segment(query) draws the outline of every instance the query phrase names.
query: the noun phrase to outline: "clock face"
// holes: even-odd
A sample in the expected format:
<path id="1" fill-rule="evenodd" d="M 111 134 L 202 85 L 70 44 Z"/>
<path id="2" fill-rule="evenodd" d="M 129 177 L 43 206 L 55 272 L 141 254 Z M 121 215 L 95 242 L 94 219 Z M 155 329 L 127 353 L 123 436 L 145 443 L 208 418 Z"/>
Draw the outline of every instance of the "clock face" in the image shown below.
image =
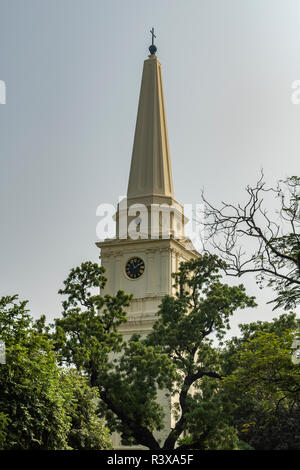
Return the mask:
<path id="1" fill-rule="evenodd" d="M 134 258 L 129 259 L 125 266 L 127 276 L 132 279 L 136 279 L 140 277 L 143 273 L 145 268 L 145 264 L 143 260 L 142 259 L 137 257 L 132 257 Z"/>

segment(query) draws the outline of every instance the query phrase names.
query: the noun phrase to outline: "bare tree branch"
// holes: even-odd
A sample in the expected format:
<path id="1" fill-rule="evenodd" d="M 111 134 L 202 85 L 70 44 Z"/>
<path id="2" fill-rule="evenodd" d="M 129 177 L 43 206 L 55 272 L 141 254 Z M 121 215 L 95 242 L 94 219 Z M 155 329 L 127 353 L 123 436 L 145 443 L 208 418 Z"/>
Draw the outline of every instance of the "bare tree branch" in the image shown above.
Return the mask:
<path id="1" fill-rule="evenodd" d="M 293 176 L 279 182 L 275 188 L 268 188 L 263 180 L 263 173 L 254 187 L 247 186 L 246 191 L 248 198 L 244 206 L 240 203 L 234 204 L 223 202 L 217 207 L 207 200 L 202 192 L 202 197 L 205 207 L 204 213 L 205 217 L 204 225 L 205 229 L 204 248 L 205 252 L 218 254 L 226 263 L 225 274 L 238 277 L 248 273 L 255 273 L 260 284 L 264 283 L 274 288 L 279 295 L 275 301 L 278 305 L 290 308 L 300 302 L 300 177 Z M 265 196 L 270 192 L 279 207 L 272 212 L 265 207 Z"/>

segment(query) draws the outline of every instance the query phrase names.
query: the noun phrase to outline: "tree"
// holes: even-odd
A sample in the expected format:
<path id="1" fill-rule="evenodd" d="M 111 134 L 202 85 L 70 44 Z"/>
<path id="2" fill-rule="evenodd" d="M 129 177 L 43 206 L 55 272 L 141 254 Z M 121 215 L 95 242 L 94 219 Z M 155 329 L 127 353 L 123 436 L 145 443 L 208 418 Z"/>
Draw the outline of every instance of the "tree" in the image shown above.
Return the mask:
<path id="1" fill-rule="evenodd" d="M 65 400 L 65 406 L 67 413 L 70 418 L 70 428 L 67 437 L 68 447 L 73 450 L 106 450 L 112 448 L 109 430 L 99 411 L 99 395 L 97 387 L 90 387 L 88 383 L 88 379 L 82 375 L 75 369 L 60 369 L 60 386 L 68 400 Z"/>
<path id="2" fill-rule="evenodd" d="M 193 399 L 191 403 L 191 411 L 189 415 L 188 434 L 183 438 L 179 439 L 180 449 L 217 450 L 238 450 L 246 448 L 244 444 L 240 439 L 237 430 L 233 425 L 233 409 L 231 397 L 224 392 L 224 380 L 212 380 L 208 377 L 203 377 L 198 390 L 194 390 Z M 219 364 L 221 368 L 220 360 Z"/>
<path id="3" fill-rule="evenodd" d="M 121 334 L 117 331 L 117 327 L 126 320 L 126 313 L 124 309 L 128 306 L 131 296 L 120 291 L 114 296 L 106 295 L 102 297 L 99 293 L 99 289 L 105 286 L 104 268 L 92 262 L 85 262 L 79 267 L 72 269 L 68 277 L 64 283 L 65 287 L 58 292 L 68 298 L 62 302 L 64 310 L 61 318 L 55 320 L 55 331 L 52 335 L 56 350 L 61 358 L 60 362 L 75 365 L 78 370 L 89 371 L 90 382 L 91 386 L 96 386 L 99 372 L 107 366 L 108 354 L 113 351 L 119 351 L 122 340 Z"/>
<path id="4" fill-rule="evenodd" d="M 2 412 L 0 412 L 0 450 L 2 450 L 3 449 L 6 438 L 6 434 L 7 435 L 5 430 L 9 422 L 7 415 Z"/>
<path id="5" fill-rule="evenodd" d="M 68 448 L 67 435 L 70 425 L 69 419 L 64 408 L 64 398 L 58 386 L 59 380 L 59 372 L 56 362 L 56 357 L 52 346 L 47 339 L 33 329 L 31 319 L 26 308 L 26 302 L 18 302 L 17 296 L 0 298 L 0 335 L 6 346 L 6 364 L 0 365 L 0 408 L 5 417 L 2 444 L 3 449 L 64 449 Z"/>
<path id="6" fill-rule="evenodd" d="M 253 273 L 257 275 L 257 280 L 261 286 L 265 284 L 275 289 L 277 296 L 274 300 L 275 308 L 282 307 L 286 309 L 293 309 L 300 301 L 300 178 L 295 175 L 284 180 L 280 180 L 275 188 L 268 188 L 263 180 L 263 175 L 254 187 L 247 186 L 246 190 L 248 199 L 245 204 L 222 203 L 218 209 L 202 196 L 205 206 L 206 251 L 215 251 L 226 262 L 225 269 L 226 273 L 233 276 L 241 276 L 247 273 Z M 264 199 L 268 194 L 273 195 L 278 207 L 273 214 L 265 206 Z"/>
<path id="7" fill-rule="evenodd" d="M 110 443 L 108 437 L 108 431 L 99 415 L 94 400 L 98 400 L 98 391 L 89 387 L 86 379 L 74 370 L 63 370 L 58 367 L 57 360 L 53 345 L 48 336 L 41 331 L 44 319 L 34 322 L 26 309 L 27 301 L 18 301 L 18 296 L 9 296 L 0 298 L 0 339 L 5 342 L 6 350 L 6 363 L 0 366 L 0 449 L 43 449 L 52 450 L 90 448 L 110 448 Z"/>
<path id="8" fill-rule="evenodd" d="M 241 326 L 243 334 L 241 338 L 233 338 L 228 342 L 223 355 L 227 376 L 224 380 L 225 391 L 231 398 L 234 408 L 232 424 L 238 429 L 240 439 L 244 440 L 255 449 L 300 449 L 300 366 L 292 363 L 291 356 L 294 333 L 299 324 L 294 314 L 287 314 L 275 319 L 271 322 L 259 322 Z"/>
<path id="9" fill-rule="evenodd" d="M 270 321 L 259 321 L 243 324 L 239 324 L 239 328 L 241 332 L 241 336 L 232 338 L 226 342 L 226 347 L 222 349 L 221 358 L 225 375 L 228 376 L 237 368 L 240 362 L 238 354 L 246 343 L 258 337 L 259 334 L 266 333 L 272 333 L 281 338 L 281 336 L 287 332 L 296 332 L 300 327 L 300 320 L 296 318 L 296 313 L 284 313 Z"/>
<path id="10" fill-rule="evenodd" d="M 218 273 L 222 263 L 214 256 L 206 255 L 198 259 L 181 264 L 179 272 L 174 275 L 176 295 L 164 297 L 152 332 L 144 340 L 135 334 L 114 359 L 108 360 L 108 353 L 112 346 L 118 346 L 115 350 L 120 350 L 120 342 L 104 342 L 108 347 L 105 355 L 94 352 L 102 351 L 103 334 L 101 330 L 105 316 L 103 309 L 112 304 L 111 298 L 97 300 L 98 314 L 83 290 L 69 288 L 70 279 L 66 281 L 65 293 L 69 295 L 66 307 L 72 302 L 80 302 L 88 308 L 84 319 L 92 318 L 93 328 L 89 328 L 87 333 L 86 320 L 81 321 L 79 310 L 74 311 L 75 321 L 71 320 L 73 312 L 66 312 L 62 321 L 55 323 L 62 331 L 59 336 L 63 339 L 60 349 L 66 362 L 75 364 L 77 368 L 82 368 L 90 378 L 90 383 L 98 386 L 100 396 L 110 427 L 121 433 L 124 443 L 130 444 L 137 443 L 152 449 L 173 449 L 181 436 L 195 421 L 195 416 L 202 404 L 201 393 L 192 394 L 192 389 L 198 390 L 203 380 L 220 381 L 222 377 L 217 353 L 212 346 L 209 336 L 215 333 L 221 339 L 229 325 L 230 316 L 239 308 L 255 306 L 253 298 L 247 296 L 242 285 L 231 287 L 220 282 L 221 277 Z M 163 423 L 163 409 L 157 402 L 158 389 L 164 390 L 167 396 L 178 396 L 176 423 L 164 442 L 160 443 L 155 437 L 154 431 L 162 429 Z M 99 270 L 90 277 L 89 264 L 83 264 L 77 273 L 82 278 L 87 279 L 87 286 L 94 285 L 102 274 Z M 119 307 L 126 300 L 123 293 L 118 293 Z M 197 445 L 194 439 L 189 445 Z"/>

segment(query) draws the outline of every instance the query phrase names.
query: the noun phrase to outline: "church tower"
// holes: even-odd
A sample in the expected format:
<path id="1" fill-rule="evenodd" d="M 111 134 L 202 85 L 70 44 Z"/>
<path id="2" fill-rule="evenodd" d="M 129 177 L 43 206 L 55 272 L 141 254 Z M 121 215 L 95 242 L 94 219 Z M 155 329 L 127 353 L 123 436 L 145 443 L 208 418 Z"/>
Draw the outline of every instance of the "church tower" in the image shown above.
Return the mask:
<path id="1" fill-rule="evenodd" d="M 152 28 L 152 44 L 149 48 L 150 54 L 144 63 L 128 186 L 127 197 L 119 202 L 116 214 L 116 237 L 96 244 L 101 250 L 101 263 L 106 270 L 105 274 L 108 280 L 102 294 L 115 295 L 120 289 L 133 294 L 133 299 L 127 311 L 128 322 L 120 327 L 119 330 L 127 340 L 135 333 L 146 335 L 151 331 L 162 297 L 173 292 L 171 273 L 178 271 L 179 263 L 200 256 L 184 233 L 185 218 L 183 208 L 174 198 L 173 184 L 168 137 L 162 80 L 161 65 L 156 55 L 157 48 L 153 43 L 154 32 Z M 162 440 L 172 426 L 171 404 L 161 392 L 159 400 L 166 410 L 165 429 L 161 436 Z M 115 447 L 122 448 L 114 441 Z"/>

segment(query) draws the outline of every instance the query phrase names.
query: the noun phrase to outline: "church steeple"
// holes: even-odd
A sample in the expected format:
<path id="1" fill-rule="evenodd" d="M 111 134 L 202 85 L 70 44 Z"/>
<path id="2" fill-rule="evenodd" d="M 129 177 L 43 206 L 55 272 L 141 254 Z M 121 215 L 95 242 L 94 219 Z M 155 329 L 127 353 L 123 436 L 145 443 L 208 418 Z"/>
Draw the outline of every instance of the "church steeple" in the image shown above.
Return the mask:
<path id="1" fill-rule="evenodd" d="M 131 165 L 127 195 L 128 198 L 139 198 L 145 196 L 151 196 L 174 197 L 173 190 L 173 184 L 169 148 L 167 127 L 161 69 L 161 65 L 155 54 L 157 49 L 154 43 L 154 31 L 152 28 L 152 44 L 149 48 L 151 54 L 144 64 L 140 94 Z"/>
<path id="2" fill-rule="evenodd" d="M 119 201 L 116 217 L 116 236 L 96 243 L 101 250 L 101 263 L 105 270 L 108 281 L 101 291 L 102 295 L 116 295 L 119 290 L 132 293 L 133 297 L 127 309 L 127 322 L 119 326 L 118 330 L 123 336 L 125 341 L 129 341 L 133 334 L 146 335 L 151 331 L 154 323 L 157 319 L 157 312 L 164 296 L 174 294 L 173 280 L 171 274 L 179 269 L 180 263 L 193 259 L 199 256 L 189 239 L 185 237 L 184 226 L 186 220 L 183 206 L 174 200 L 173 188 L 162 81 L 160 64 L 156 56 L 157 47 L 154 43 L 154 30 L 152 29 L 152 43 L 149 49 L 150 55 L 144 64 L 128 188 L 128 196 Z M 158 400 L 164 411 L 164 428 L 154 436 L 160 441 L 164 442 L 167 435 L 174 426 L 172 409 L 175 398 L 167 396 L 164 392 L 160 391 Z M 126 449 L 121 443 L 118 435 L 113 434 L 113 449 Z"/>

